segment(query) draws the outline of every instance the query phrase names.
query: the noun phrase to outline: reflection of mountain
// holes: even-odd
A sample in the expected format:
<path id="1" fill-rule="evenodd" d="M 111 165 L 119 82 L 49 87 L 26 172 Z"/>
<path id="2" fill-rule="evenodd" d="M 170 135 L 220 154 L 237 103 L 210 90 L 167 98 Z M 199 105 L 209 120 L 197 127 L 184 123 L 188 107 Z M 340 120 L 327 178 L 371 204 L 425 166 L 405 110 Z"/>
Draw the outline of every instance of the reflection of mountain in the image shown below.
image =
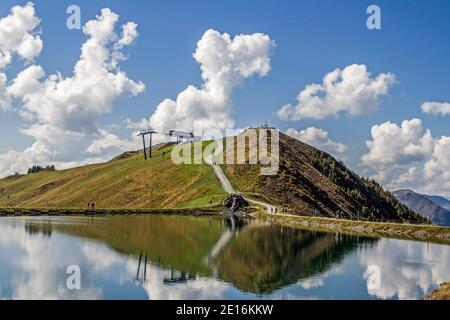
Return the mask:
<path id="1" fill-rule="evenodd" d="M 86 218 L 69 220 L 63 223 L 56 223 L 52 225 L 53 230 L 83 238 L 94 239 L 121 253 L 134 256 L 139 263 L 135 280 L 145 279 L 147 261 L 172 270 L 171 276 L 164 279 L 164 285 L 182 283 L 193 279 L 194 275 L 210 276 L 214 269 L 220 279 L 231 283 L 240 290 L 258 294 L 270 293 L 285 286 L 295 283 L 299 280 L 323 273 L 362 243 L 370 243 L 377 240 L 373 239 L 319 232 L 314 232 L 278 226 L 261 225 L 253 223 L 236 233 L 228 231 L 222 218 L 212 217 L 208 218 L 204 217 L 152 215 L 154 216 L 115 216 L 99 218 Z M 218 245 L 227 233 L 230 237 L 223 246 Z M 208 256 L 210 265 L 206 263 Z M 217 252 L 212 254 L 216 247 Z"/>
<path id="2" fill-rule="evenodd" d="M 85 238 L 95 239 L 122 253 L 139 257 L 141 253 L 147 254 L 150 261 L 165 267 L 170 267 L 187 272 L 197 274 L 209 274 L 209 269 L 201 260 L 208 254 L 210 249 L 219 238 L 224 228 L 222 220 L 215 217 L 201 218 L 190 216 L 176 216 L 154 215 L 152 216 L 116 216 L 99 219 L 89 219 L 82 224 L 62 224 L 54 225 L 54 229 L 69 234 Z"/>
<path id="3" fill-rule="evenodd" d="M 270 293 L 285 286 L 295 283 L 299 280 L 326 271 L 332 264 L 337 263 L 349 252 L 355 249 L 358 244 L 377 241 L 375 239 L 365 238 L 328 233 L 304 231 L 299 229 L 285 228 L 278 226 L 263 226 L 265 227 L 244 229 L 215 261 L 221 278 L 232 283 L 241 290 L 258 294 Z"/>

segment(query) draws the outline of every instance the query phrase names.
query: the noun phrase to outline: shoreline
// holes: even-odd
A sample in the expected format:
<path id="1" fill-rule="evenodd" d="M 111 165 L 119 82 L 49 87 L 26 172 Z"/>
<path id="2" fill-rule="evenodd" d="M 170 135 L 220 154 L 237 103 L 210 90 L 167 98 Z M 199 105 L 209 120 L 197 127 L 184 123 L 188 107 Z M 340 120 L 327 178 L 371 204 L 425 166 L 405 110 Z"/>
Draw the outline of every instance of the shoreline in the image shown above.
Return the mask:
<path id="1" fill-rule="evenodd" d="M 213 207 L 189 208 L 174 208 L 164 209 L 156 208 L 150 209 L 138 208 L 134 209 L 114 208 L 89 209 L 71 208 L 0 208 L 0 217 L 29 216 L 93 216 L 116 215 L 160 214 L 169 214 L 201 216 L 204 215 L 219 215 L 223 209 L 221 206 L 211 206 Z"/>
<path id="2" fill-rule="evenodd" d="M 315 217 L 285 214 L 271 214 L 259 211 L 257 212 L 250 212 L 249 216 L 265 221 L 291 227 L 314 231 L 335 232 L 362 236 L 392 238 L 403 240 L 425 241 L 430 242 L 450 245 L 450 227 L 444 227 L 429 225 L 421 225 L 380 222 L 357 221 L 322 217 Z M 148 209 L 138 209 L 109 208 L 99 209 L 59 208 L 0 208 L 0 217 L 29 216 L 94 216 L 117 215 L 161 214 L 176 215 L 208 216 L 215 215 L 222 215 L 224 207 L 218 205 L 209 207 L 191 208 L 178 208 L 162 209 L 158 208 Z"/>
<path id="3" fill-rule="evenodd" d="M 403 240 L 423 241 L 450 245 L 450 227 L 443 227 L 431 225 L 417 225 L 405 223 L 403 224 L 398 223 L 376 222 L 359 221 L 329 218 L 302 216 L 283 214 L 271 214 L 258 212 L 258 217 L 263 220 L 291 227 L 301 228 L 306 230 L 343 233 L 353 235 L 358 235 L 362 236 L 392 238 Z"/>

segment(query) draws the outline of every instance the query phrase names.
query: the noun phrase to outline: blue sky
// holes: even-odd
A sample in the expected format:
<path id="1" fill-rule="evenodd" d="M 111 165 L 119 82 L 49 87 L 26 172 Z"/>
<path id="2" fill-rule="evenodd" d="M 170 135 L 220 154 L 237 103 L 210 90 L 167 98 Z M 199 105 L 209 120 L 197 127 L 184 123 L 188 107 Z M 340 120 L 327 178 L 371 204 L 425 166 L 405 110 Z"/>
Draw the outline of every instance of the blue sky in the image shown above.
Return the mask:
<path id="1" fill-rule="evenodd" d="M 138 25 L 139 36 L 134 44 L 124 51 L 129 58 L 120 65 L 131 79 L 144 82 L 146 90 L 133 98 L 121 97 L 115 100 L 112 112 L 102 115 L 98 126 L 120 125 L 126 117 L 134 121 L 150 117 L 159 103 L 166 98 L 173 99 L 189 85 L 200 87 L 202 83 L 199 65 L 192 56 L 202 35 L 211 28 L 231 35 L 261 33 L 268 34 L 277 45 L 271 51 L 271 70 L 264 78 L 255 76 L 245 80 L 232 93 L 235 127 L 254 126 L 266 120 L 283 131 L 292 128 L 300 131 L 310 127 L 320 128 L 328 132 L 329 138 L 348 147 L 343 157 L 352 168 L 362 172 L 361 156 L 369 151 L 364 142 L 370 140 L 372 126 L 390 121 L 400 126 L 401 121 L 421 118 L 423 129 L 431 129 L 434 138 L 450 135 L 449 116 L 425 114 L 420 107 L 426 101 L 450 102 L 450 2 L 445 0 L 421 1 L 235 1 L 92 1 L 34 0 L 36 14 L 41 20 L 39 29 L 44 46 L 39 56 L 33 60 L 50 74 L 58 71 L 69 77 L 80 55 L 80 47 L 87 38 L 81 30 L 70 30 L 65 27 L 68 15 L 64 12 L 69 4 L 80 5 L 82 24 L 95 18 L 102 8 L 108 7 L 120 16 L 119 25 L 132 20 Z M 379 98 L 379 107 L 376 111 L 358 116 L 349 116 L 345 113 L 319 120 L 282 121 L 275 113 L 286 103 L 295 104 L 297 94 L 308 84 L 321 83 L 324 75 L 337 68 L 343 68 L 353 64 L 364 64 L 374 76 L 387 72 L 394 73 L 397 81 L 385 96 Z M 16 112 L 0 112 L 0 154 L 13 150 L 20 151 L 30 146 L 35 138 L 20 133 L 18 129 L 30 125 Z M 376 4 L 382 9 L 382 30 L 369 30 L 366 26 L 366 8 L 371 4 Z M 4 71 L 11 80 L 25 66 L 17 57 Z M 25 5 L 26 1 L 1 0 L 0 17 L 8 15 L 10 8 L 16 4 Z M 110 129 L 119 136 L 130 136 L 130 130 L 123 127 Z M 427 190 L 440 191 L 423 184 L 417 187 Z M 375 174 L 379 167 L 369 168 L 368 174 Z"/>

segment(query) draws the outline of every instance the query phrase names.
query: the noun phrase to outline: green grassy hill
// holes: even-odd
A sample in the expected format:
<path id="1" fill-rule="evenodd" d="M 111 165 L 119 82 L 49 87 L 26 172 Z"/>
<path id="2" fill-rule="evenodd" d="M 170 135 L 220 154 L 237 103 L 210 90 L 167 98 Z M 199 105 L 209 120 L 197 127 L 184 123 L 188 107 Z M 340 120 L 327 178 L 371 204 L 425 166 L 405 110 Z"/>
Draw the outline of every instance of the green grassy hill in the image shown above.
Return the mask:
<path id="1" fill-rule="evenodd" d="M 44 171 L 25 175 L 13 176 L 0 180 L 0 207 L 12 207 L 12 206 L 33 208 L 87 208 L 88 202 L 95 203 L 95 208 L 184 208 L 205 206 L 212 200 L 216 202 L 226 197 L 211 167 L 207 165 L 174 165 L 170 158 L 170 152 L 173 146 L 167 145 L 162 145 L 155 149 L 152 159 L 144 160 L 142 152 L 129 152 L 115 158 L 109 162 L 58 171 Z M 165 156 L 161 155 L 165 151 Z"/>

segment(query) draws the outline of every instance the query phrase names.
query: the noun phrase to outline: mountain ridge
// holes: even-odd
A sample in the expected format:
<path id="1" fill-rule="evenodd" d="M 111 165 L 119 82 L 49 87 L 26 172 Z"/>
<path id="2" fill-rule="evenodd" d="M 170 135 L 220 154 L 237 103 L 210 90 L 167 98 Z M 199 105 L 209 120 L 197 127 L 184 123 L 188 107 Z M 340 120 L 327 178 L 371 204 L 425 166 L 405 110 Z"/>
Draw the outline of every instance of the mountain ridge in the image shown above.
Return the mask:
<path id="1" fill-rule="evenodd" d="M 421 194 L 424 196 L 441 207 L 449 211 L 450 211 L 450 200 L 449 200 L 446 198 L 441 196 L 431 195 Z"/>
<path id="2" fill-rule="evenodd" d="M 450 211 L 440 206 L 440 205 L 433 201 L 433 199 L 446 200 L 445 198 L 437 196 L 431 196 L 423 194 L 417 193 L 410 189 L 400 189 L 392 192 L 400 202 L 406 205 L 418 213 L 425 217 L 429 218 L 434 223 L 441 225 L 450 225 Z"/>

